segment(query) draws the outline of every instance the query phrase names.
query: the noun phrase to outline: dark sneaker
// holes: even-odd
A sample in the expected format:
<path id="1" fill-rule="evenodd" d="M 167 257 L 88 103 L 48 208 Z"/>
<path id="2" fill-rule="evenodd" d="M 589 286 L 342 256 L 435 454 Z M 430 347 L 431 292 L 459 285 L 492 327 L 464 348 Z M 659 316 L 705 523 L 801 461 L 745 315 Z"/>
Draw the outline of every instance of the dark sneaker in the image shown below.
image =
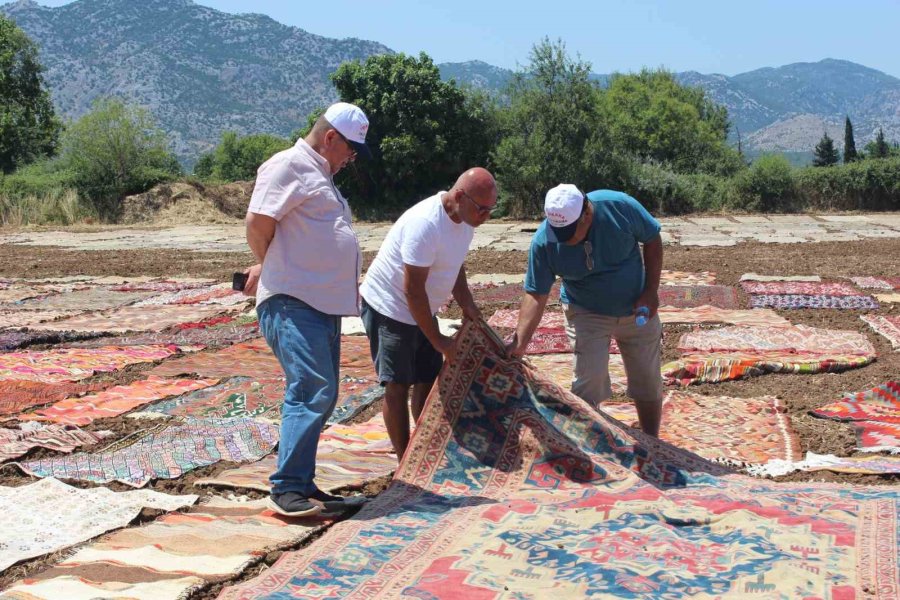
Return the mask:
<path id="1" fill-rule="evenodd" d="M 287 492 L 279 494 L 271 494 L 267 503 L 270 509 L 284 516 L 297 517 L 317 515 L 321 511 L 321 506 L 310 501 L 308 497 L 296 492 Z"/>
<path id="2" fill-rule="evenodd" d="M 310 495 L 310 499 L 320 502 L 324 508 L 324 512 L 341 512 L 348 509 L 358 507 L 362 505 L 367 501 L 366 497 L 361 495 L 346 497 L 327 493 L 317 489 L 314 493 Z"/>

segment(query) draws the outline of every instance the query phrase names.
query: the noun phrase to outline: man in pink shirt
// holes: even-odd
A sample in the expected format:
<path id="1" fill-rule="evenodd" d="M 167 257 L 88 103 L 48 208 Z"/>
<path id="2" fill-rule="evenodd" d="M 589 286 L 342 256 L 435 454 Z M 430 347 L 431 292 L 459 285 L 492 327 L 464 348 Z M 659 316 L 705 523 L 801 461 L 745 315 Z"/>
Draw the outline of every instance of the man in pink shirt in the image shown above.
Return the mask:
<path id="1" fill-rule="evenodd" d="M 246 218 L 246 234 L 249 246 L 259 263 L 249 268 L 245 294 L 256 295 L 260 329 L 284 370 L 287 384 L 283 407 L 277 467 L 271 478 L 270 508 L 286 516 L 309 516 L 325 510 L 330 512 L 347 508 L 349 500 L 320 491 L 314 483 L 316 450 L 320 433 L 335 406 L 338 393 L 341 317 L 358 314 L 358 281 L 362 261 L 357 238 L 352 228 L 350 207 L 335 186 L 332 177 L 359 155 L 371 157 L 365 141 L 369 121 L 361 109 L 351 104 L 337 103 L 328 108 L 306 137 L 287 150 L 277 153 L 260 167 Z"/>

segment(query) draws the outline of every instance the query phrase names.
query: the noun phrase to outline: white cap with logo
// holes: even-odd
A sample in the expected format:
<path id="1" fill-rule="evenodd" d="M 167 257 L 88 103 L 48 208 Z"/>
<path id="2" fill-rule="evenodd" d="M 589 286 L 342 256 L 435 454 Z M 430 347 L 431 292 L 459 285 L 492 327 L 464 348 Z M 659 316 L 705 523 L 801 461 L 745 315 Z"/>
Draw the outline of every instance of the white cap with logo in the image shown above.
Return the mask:
<path id="1" fill-rule="evenodd" d="M 339 102 L 330 106 L 324 114 L 324 118 L 346 139 L 358 154 L 365 158 L 371 158 L 371 152 L 365 142 L 369 124 L 368 120 L 364 112 L 355 105 L 343 102 Z"/>
<path id="2" fill-rule="evenodd" d="M 545 199 L 544 211 L 550 226 L 556 235 L 559 242 L 566 242 L 571 238 L 577 228 L 577 223 L 582 213 L 585 197 L 583 193 L 573 184 L 561 184 L 547 191 Z"/>

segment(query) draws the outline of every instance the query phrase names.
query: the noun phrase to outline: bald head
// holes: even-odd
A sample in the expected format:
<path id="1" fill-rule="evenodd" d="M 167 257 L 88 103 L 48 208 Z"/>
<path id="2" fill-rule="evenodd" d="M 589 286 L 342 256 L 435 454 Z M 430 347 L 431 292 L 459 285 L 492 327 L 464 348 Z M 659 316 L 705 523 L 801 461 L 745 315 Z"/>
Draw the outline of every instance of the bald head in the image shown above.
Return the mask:
<path id="1" fill-rule="evenodd" d="M 494 178 L 488 170 L 480 167 L 476 167 L 466 171 L 459 177 L 454 185 L 454 189 L 458 188 L 462 189 L 471 196 L 480 199 L 491 200 L 485 204 L 492 204 L 496 199 L 496 183 Z"/>

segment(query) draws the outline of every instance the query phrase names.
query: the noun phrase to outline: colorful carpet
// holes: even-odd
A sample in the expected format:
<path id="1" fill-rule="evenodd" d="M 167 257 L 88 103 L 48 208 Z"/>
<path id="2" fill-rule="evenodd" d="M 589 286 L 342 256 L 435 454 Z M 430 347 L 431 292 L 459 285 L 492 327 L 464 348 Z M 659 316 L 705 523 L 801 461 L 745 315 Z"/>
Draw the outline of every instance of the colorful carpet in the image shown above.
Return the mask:
<path id="1" fill-rule="evenodd" d="M 574 351 L 563 328 L 538 328 L 534 333 L 527 347 L 526 354 L 532 355 L 549 354 L 570 354 Z M 618 347 L 615 340 L 611 340 L 611 345 L 618 353 Z M 610 352 L 614 352 L 611 348 Z"/>
<path id="2" fill-rule="evenodd" d="M 788 282 L 766 282 L 742 281 L 741 285 L 745 292 L 749 294 L 776 295 L 806 295 L 829 296 L 856 296 L 860 295 L 859 291 L 849 284 L 841 283 Z"/>
<path id="3" fill-rule="evenodd" d="M 574 356 L 570 354 L 529 355 L 526 362 L 544 377 L 565 389 L 570 391 L 574 376 Z M 616 394 L 624 393 L 627 388 L 627 379 L 622 359 L 620 354 L 610 354 L 608 371 L 610 378 L 612 391 Z"/>
<path id="4" fill-rule="evenodd" d="M 47 570 L 12 585 L 3 597 L 53 600 L 64 598 L 109 597 L 103 592 L 115 586 L 119 598 L 146 598 L 154 600 L 179 600 L 194 588 L 236 576 L 268 553 L 300 542 L 327 525 L 322 519 L 286 519 L 265 508 L 265 500 L 237 502 L 213 497 L 212 502 L 197 506 L 189 512 L 168 514 L 145 526 L 128 528 L 112 533 L 84 547 Z M 135 595 L 136 586 L 140 586 L 140 596 Z"/>
<path id="5" fill-rule="evenodd" d="M 132 364 L 162 360 L 177 352 L 175 346 L 154 346 L 105 347 L 94 349 L 56 349 L 44 351 L 31 351 L 13 352 L 0 354 L 0 379 L 9 380 L 25 380 L 46 383 L 57 383 L 67 381 L 74 381 L 88 377 L 98 372 L 114 371 Z"/>
<path id="6" fill-rule="evenodd" d="M 785 281 L 808 282 L 820 282 L 821 280 L 820 276 L 816 275 L 790 275 L 786 276 L 780 275 L 762 275 L 754 273 L 746 273 L 741 276 L 740 281 L 759 281 L 768 282 Z"/>
<path id="7" fill-rule="evenodd" d="M 284 378 L 258 379 L 241 376 L 231 378 L 221 383 L 156 403 L 139 412 L 131 413 L 129 417 L 140 418 L 152 418 L 168 416 L 207 418 L 254 418 L 278 421 L 285 390 Z"/>
<path id="8" fill-rule="evenodd" d="M 772 308 L 784 310 L 791 309 L 837 309 L 862 310 L 879 309 L 879 304 L 872 296 L 832 296 L 810 295 L 788 295 L 756 294 L 751 296 L 751 308 Z"/>
<path id="9" fill-rule="evenodd" d="M 377 416 L 365 423 L 352 425 L 335 425 L 325 430 L 320 437 L 316 459 L 316 483 L 321 490 L 332 491 L 347 487 L 358 487 L 367 482 L 389 474 L 397 467 L 397 460 L 381 416 Z M 272 454 L 257 462 L 221 472 L 217 476 L 196 481 L 194 485 L 252 489 L 270 491 L 269 476 L 275 471 L 276 457 Z"/>
<path id="10" fill-rule="evenodd" d="M 42 330 L 57 330 L 92 331 L 116 333 L 122 333 L 130 331 L 156 331 L 185 322 L 195 321 L 219 314 L 227 309 L 220 306 L 187 306 L 178 305 L 174 306 L 140 307 L 126 307 L 104 313 L 93 313 L 78 315 L 38 326 Z"/>
<path id="11" fill-rule="evenodd" d="M 728 286 L 716 285 L 695 285 L 693 286 L 660 286 L 659 291 L 660 306 L 669 306 L 683 308 L 692 308 L 706 305 L 729 309 L 735 309 L 739 307 L 737 289 Z"/>
<path id="12" fill-rule="evenodd" d="M 166 361 L 153 369 L 150 373 L 159 376 L 172 376 L 194 374 L 204 377 L 221 378 L 241 375 L 262 378 L 275 378 L 283 376 L 283 371 L 277 359 L 269 348 L 264 339 L 259 338 L 250 341 L 237 344 L 215 352 L 203 352 L 184 356 Z"/>
<path id="13" fill-rule="evenodd" d="M 753 464 L 764 464 L 772 460 L 796 461 L 801 457 L 799 441 L 779 400 L 774 397 L 737 398 L 720 396 L 709 396 L 676 391 L 668 393 L 664 401 L 660 439 L 710 460 L 741 467 Z M 602 404 L 600 410 L 633 427 L 638 427 L 637 413 L 632 402 L 614 405 Z"/>
<path id="14" fill-rule="evenodd" d="M 166 280 L 164 281 L 134 282 L 113 286 L 110 288 L 114 291 L 148 291 L 160 293 L 176 292 L 183 290 L 202 288 L 209 286 L 215 282 L 211 280 L 177 281 L 178 280 Z"/>
<path id="15" fill-rule="evenodd" d="M 490 318 L 487 322 L 492 328 L 505 328 L 514 329 L 517 327 L 519 315 L 519 309 L 498 309 Z M 549 329 L 565 328 L 565 317 L 562 312 L 555 310 L 546 310 L 542 316 L 538 328 Z"/>
<path id="16" fill-rule="evenodd" d="M 110 345 L 125 346 L 166 343 L 175 345 L 184 351 L 208 348 L 220 348 L 254 339 L 261 336 L 258 326 L 255 322 L 251 325 L 180 328 L 176 326 L 160 332 L 149 332 L 116 337 L 107 337 L 67 345 L 67 347 L 97 347 L 101 345 Z"/>
<path id="17" fill-rule="evenodd" d="M 250 419 L 187 419 L 184 424 L 174 425 L 136 440 L 123 440 L 130 445 L 96 453 L 80 453 L 69 456 L 49 458 L 15 464 L 28 474 L 38 477 L 52 477 L 104 483 L 116 481 L 135 487 L 142 487 L 153 479 L 174 479 L 194 469 L 221 461 L 236 462 L 250 462 L 258 460 L 273 450 L 278 439 L 278 427 L 272 423 Z"/>
<path id="18" fill-rule="evenodd" d="M 217 383 L 218 379 L 171 379 L 152 376 L 144 380 L 139 380 L 126 385 L 112 387 L 92 395 L 64 399 L 51 406 L 17 417 L 22 421 L 49 421 L 60 424 L 84 426 L 98 419 L 114 417 L 146 404 L 168 397 L 206 388 Z"/>
<path id="19" fill-rule="evenodd" d="M 0 334 L 0 352 L 4 352 L 24 348 L 32 345 L 45 344 L 63 344 L 75 341 L 93 338 L 99 334 L 91 333 L 69 332 L 16 331 L 2 331 Z"/>
<path id="20" fill-rule="evenodd" d="M 859 287 L 863 288 L 872 289 L 891 290 L 900 289 L 900 277 L 850 277 L 851 281 Z"/>
<path id="21" fill-rule="evenodd" d="M 680 271 L 662 270 L 660 281 L 662 285 L 713 285 L 716 281 L 716 273 L 706 271 L 698 272 L 686 272 Z"/>
<path id="22" fill-rule="evenodd" d="M 55 424 L 44 425 L 37 423 L 23 425 L 18 429 L 0 428 L 0 462 L 19 457 L 35 447 L 41 447 L 64 453 L 69 453 L 79 446 L 95 444 L 113 433 L 106 431 L 92 432 L 84 431 L 77 427 Z"/>
<path id="23" fill-rule="evenodd" d="M 71 396 L 98 391 L 110 386 L 111 382 L 95 382 L 86 384 L 69 382 L 55 383 L 44 383 L 20 380 L 6 381 L 0 380 L 0 420 L 12 418 L 25 410 L 35 406 L 53 403 Z"/>
<path id="24" fill-rule="evenodd" d="M 34 327 L 38 324 L 56 319 L 74 316 L 81 311 L 45 310 L 12 310 L 0 309 L 0 329 L 9 328 L 15 328 Z"/>
<path id="25" fill-rule="evenodd" d="M 872 315 L 861 315 L 860 318 L 868 324 L 873 330 L 887 339 L 891 343 L 893 350 L 900 351 L 900 316 Z"/>
<path id="26" fill-rule="evenodd" d="M 729 597 L 759 593 L 771 597 L 895 597 L 900 594 L 897 521 L 898 503 L 896 490 L 808 483 L 777 484 L 733 474 L 727 468 L 618 426 L 518 362 L 505 359 L 500 345 L 471 323 L 466 323 L 457 342 L 458 360 L 446 368 L 418 423 L 418 429 L 391 486 L 352 519 L 334 525 L 315 545 L 285 555 L 261 576 L 223 591 L 220 599 L 285 598 L 545 598 L 626 597 L 681 598 L 686 596 Z"/>
<path id="27" fill-rule="evenodd" d="M 850 421 L 856 431 L 860 450 L 865 452 L 880 451 L 888 451 L 900 454 L 900 381 L 891 381 L 864 392 L 846 394 L 840 401 L 809 411 L 815 416 L 842 421 Z"/>
<path id="28" fill-rule="evenodd" d="M 28 300 L 21 303 L 21 308 L 29 310 L 100 311 L 122 307 L 153 295 L 153 292 L 117 292 L 101 287 L 94 287 L 61 294 L 57 294 Z"/>
<path id="29" fill-rule="evenodd" d="M 689 332 L 683 335 L 677 346 L 683 357 L 662 367 L 665 383 L 684 385 L 719 382 L 776 372 L 787 373 L 801 373 L 838 372 L 866 365 L 875 359 L 875 349 L 863 333 L 821 329 L 798 325 L 789 327 L 730 327 Z"/>
<path id="30" fill-rule="evenodd" d="M 11 304 L 39 296 L 46 295 L 46 291 L 40 288 L 19 285 L 14 287 L 8 287 L 0 289 L 0 304 Z"/>
<path id="31" fill-rule="evenodd" d="M 887 474 L 900 474 L 900 456 L 891 456 L 869 455 L 846 457 L 839 457 L 832 455 L 822 455 L 808 452 L 803 460 L 794 462 L 788 461 L 773 460 L 764 465 L 752 466 L 746 470 L 753 475 L 763 477 L 767 476 L 774 477 L 797 471 L 829 471 L 841 473 L 868 474 L 882 475 Z"/>
<path id="32" fill-rule="evenodd" d="M 789 321 L 772 310 L 764 309 L 743 310 L 739 309 L 724 309 L 712 306 L 705 305 L 692 308 L 660 307 L 658 313 L 663 324 L 688 323 L 726 323 L 735 325 L 780 326 L 790 325 Z"/>
<path id="33" fill-rule="evenodd" d="M 192 505 L 197 499 L 196 495 L 174 496 L 146 490 L 117 493 L 105 488 L 79 489 L 53 479 L 46 479 L 17 488 L 0 487 L 0 571 L 17 562 L 50 553 L 84 541 L 113 529 L 125 526 L 135 518 L 144 507 L 170 511 Z"/>
<path id="34" fill-rule="evenodd" d="M 339 383 L 339 393 L 337 403 L 326 424 L 333 424 L 346 422 L 376 401 L 380 400 L 384 395 L 384 387 L 378 383 L 373 369 L 347 368 L 341 367 L 341 379 Z"/>

